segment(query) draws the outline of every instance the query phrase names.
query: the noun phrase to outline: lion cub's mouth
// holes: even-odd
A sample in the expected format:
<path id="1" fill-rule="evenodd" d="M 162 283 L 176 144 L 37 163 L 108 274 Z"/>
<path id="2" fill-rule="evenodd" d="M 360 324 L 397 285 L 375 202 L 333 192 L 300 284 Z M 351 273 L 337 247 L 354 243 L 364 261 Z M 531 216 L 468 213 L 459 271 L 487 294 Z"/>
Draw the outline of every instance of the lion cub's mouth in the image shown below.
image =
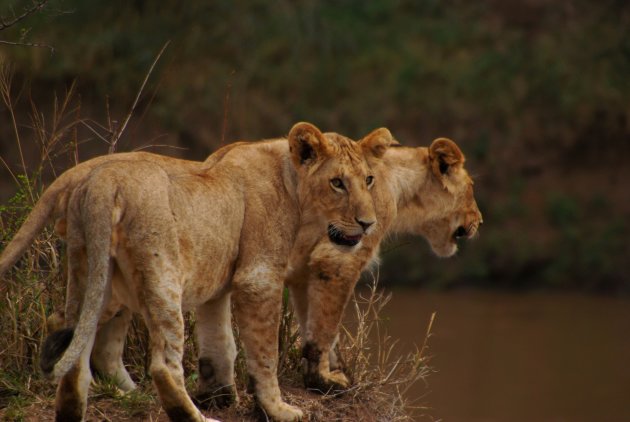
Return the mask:
<path id="1" fill-rule="evenodd" d="M 330 240 L 335 244 L 343 246 L 354 246 L 359 243 L 363 236 L 362 234 L 354 235 L 348 235 L 344 233 L 333 225 L 332 224 L 328 226 L 328 235 Z"/>

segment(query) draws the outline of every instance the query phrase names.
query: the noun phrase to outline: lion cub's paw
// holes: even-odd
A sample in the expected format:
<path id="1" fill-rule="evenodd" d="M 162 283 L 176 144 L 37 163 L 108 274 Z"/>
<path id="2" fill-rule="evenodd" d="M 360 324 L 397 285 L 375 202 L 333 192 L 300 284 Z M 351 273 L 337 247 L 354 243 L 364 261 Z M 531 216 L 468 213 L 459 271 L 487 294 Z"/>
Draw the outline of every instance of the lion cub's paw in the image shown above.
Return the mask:
<path id="1" fill-rule="evenodd" d="M 340 370 L 334 370 L 330 372 L 328 378 L 327 376 L 327 381 L 333 384 L 339 385 L 338 386 L 342 389 L 347 389 L 350 385 L 350 381 L 346 375 Z"/>
<path id="2" fill-rule="evenodd" d="M 335 393 L 339 393 L 349 388 L 351 383 L 347 376 L 340 370 L 335 370 L 325 373 L 309 373 L 305 374 L 304 379 L 305 385 L 307 389 L 323 394 Z"/>
<path id="3" fill-rule="evenodd" d="M 215 408 L 221 409 L 229 407 L 238 401 L 238 397 L 236 389 L 232 386 L 223 386 L 221 387 L 203 391 L 198 391 L 193 398 L 193 402 L 199 409 L 208 410 Z"/>
<path id="4" fill-rule="evenodd" d="M 268 412 L 272 419 L 279 422 L 290 422 L 299 421 L 303 419 L 304 415 L 302 410 L 296 407 L 283 402 L 281 402 L 272 409 L 267 409 Z"/>

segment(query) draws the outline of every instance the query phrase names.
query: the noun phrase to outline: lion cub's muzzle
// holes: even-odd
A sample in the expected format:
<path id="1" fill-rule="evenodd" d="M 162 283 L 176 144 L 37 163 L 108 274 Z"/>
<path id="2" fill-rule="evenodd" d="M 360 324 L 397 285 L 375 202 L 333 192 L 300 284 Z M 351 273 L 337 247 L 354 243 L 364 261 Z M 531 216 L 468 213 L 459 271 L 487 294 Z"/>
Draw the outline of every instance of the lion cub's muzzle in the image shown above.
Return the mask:
<path id="1" fill-rule="evenodd" d="M 347 246 L 352 247 L 357 245 L 368 231 L 370 227 L 372 227 L 375 222 L 373 221 L 364 221 L 355 218 L 356 222 L 361 228 L 358 233 L 351 234 L 346 232 L 333 224 L 329 224 L 328 229 L 328 236 L 332 243 L 342 246 Z"/>

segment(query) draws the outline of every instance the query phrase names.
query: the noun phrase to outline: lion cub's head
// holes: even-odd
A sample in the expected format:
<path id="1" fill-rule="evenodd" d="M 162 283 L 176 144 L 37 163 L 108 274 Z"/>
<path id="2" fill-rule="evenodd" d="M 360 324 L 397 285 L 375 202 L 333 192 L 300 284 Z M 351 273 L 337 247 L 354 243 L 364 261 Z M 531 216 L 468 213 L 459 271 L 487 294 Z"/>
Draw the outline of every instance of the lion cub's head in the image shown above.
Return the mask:
<path id="1" fill-rule="evenodd" d="M 308 123 L 298 123 L 291 129 L 288 138 L 292 160 L 300 179 L 297 191 L 302 213 L 302 224 L 308 224 L 320 230 L 325 229 L 331 242 L 339 246 L 353 247 L 359 244 L 363 236 L 371 232 L 377 223 L 373 199 L 370 190 L 378 181 L 367 163 L 367 159 L 380 159 L 393 141 L 391 134 L 385 129 L 376 130 L 357 143 L 338 134 L 329 134 L 325 135 L 314 126 Z"/>

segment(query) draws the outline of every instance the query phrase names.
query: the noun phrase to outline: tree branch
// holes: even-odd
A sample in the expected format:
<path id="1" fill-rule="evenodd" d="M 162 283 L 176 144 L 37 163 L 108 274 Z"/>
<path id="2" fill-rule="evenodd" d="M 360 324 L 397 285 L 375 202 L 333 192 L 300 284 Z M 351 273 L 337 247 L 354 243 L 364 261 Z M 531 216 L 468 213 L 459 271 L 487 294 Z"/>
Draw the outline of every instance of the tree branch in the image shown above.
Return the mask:
<path id="1" fill-rule="evenodd" d="M 10 45 L 15 46 L 23 46 L 41 48 L 47 48 L 50 50 L 51 54 L 54 54 L 55 50 L 51 45 L 45 44 L 34 43 L 16 42 L 8 41 L 4 40 L 0 40 L 0 44 Z"/>
<path id="2" fill-rule="evenodd" d="M 0 31 L 4 30 L 16 24 L 30 15 L 42 9 L 46 4 L 50 0 L 41 0 L 37 1 L 34 1 L 32 7 L 24 11 L 24 13 L 19 16 L 13 18 L 13 20 L 5 21 L 3 17 L 0 16 Z M 37 45 L 23 44 L 16 44 L 21 45 L 38 46 Z M 4 43 L 12 44 L 14 43 L 2 42 Z"/>

